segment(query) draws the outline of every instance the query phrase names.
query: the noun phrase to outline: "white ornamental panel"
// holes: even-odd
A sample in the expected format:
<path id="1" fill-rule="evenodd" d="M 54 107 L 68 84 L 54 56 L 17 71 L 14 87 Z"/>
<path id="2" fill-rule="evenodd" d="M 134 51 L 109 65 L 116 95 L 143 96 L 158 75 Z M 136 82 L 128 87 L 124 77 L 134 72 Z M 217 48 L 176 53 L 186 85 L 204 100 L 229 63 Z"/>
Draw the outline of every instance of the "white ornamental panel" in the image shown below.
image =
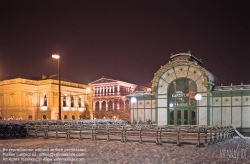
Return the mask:
<path id="1" fill-rule="evenodd" d="M 186 76 L 194 81 L 196 81 L 202 74 L 199 69 L 198 69 L 194 67 L 191 67 L 191 65 L 188 71 L 188 76 Z"/>
<path id="2" fill-rule="evenodd" d="M 231 97 L 223 97 L 222 100 L 222 106 L 231 106 Z"/>
<path id="3" fill-rule="evenodd" d="M 178 66 L 174 67 L 174 68 L 176 75 L 177 78 L 186 77 L 187 77 L 187 73 L 188 73 L 189 66 Z"/>
<path id="4" fill-rule="evenodd" d="M 198 92 L 203 92 L 207 90 L 205 86 L 204 87 L 204 82 L 203 77 L 201 77 L 196 81 L 197 89 Z"/>
<path id="5" fill-rule="evenodd" d="M 172 68 L 170 69 L 166 72 L 163 74 L 166 74 L 162 77 L 165 77 L 163 79 L 169 83 L 175 79 L 176 79 L 176 76 L 174 71 Z"/>
<path id="6" fill-rule="evenodd" d="M 158 89 L 158 94 L 166 94 L 167 93 L 168 83 L 162 79 L 159 80 Z"/>

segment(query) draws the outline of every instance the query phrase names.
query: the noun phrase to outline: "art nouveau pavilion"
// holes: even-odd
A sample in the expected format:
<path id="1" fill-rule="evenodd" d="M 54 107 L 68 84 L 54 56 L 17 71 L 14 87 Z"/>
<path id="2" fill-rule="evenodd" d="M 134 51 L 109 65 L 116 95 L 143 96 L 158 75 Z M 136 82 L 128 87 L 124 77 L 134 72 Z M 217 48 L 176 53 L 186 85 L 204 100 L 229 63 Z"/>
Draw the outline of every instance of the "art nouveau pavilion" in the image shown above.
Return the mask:
<path id="1" fill-rule="evenodd" d="M 145 121 L 150 120 L 160 125 L 226 125 L 233 124 L 237 127 L 244 130 L 250 130 L 250 85 L 238 85 L 224 86 L 220 85 L 217 78 L 203 67 L 203 62 L 189 53 L 181 53 L 179 54 L 171 55 L 170 60 L 167 64 L 161 67 L 155 74 L 152 81 L 152 89 L 153 93 L 148 92 L 134 93 L 127 96 L 131 101 L 130 102 L 131 111 L 130 109 L 130 118 L 131 122 L 140 121 L 138 120 Z M 196 95 L 201 96 L 200 100 L 196 99 Z"/>

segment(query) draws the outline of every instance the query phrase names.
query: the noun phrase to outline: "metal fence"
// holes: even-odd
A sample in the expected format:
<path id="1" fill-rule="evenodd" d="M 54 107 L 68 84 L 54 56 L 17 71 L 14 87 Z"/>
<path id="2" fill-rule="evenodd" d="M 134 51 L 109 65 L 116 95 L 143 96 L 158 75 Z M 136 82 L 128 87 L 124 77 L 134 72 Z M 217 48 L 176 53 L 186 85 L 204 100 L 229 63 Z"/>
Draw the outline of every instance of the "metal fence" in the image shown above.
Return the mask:
<path id="1" fill-rule="evenodd" d="M 27 129 L 28 137 L 44 137 L 45 139 L 54 138 L 78 139 L 81 140 L 85 139 L 98 140 L 106 140 L 110 141 L 115 140 L 123 142 L 137 142 L 141 143 L 146 142 L 154 142 L 158 145 L 162 145 L 164 143 L 171 143 L 175 144 L 179 146 L 183 144 L 193 144 L 197 146 L 204 146 L 227 140 L 233 138 L 235 132 L 232 126 L 169 126 L 171 125 L 161 126 L 144 124 L 132 125 L 127 124 L 121 125 L 90 124 L 86 125 L 85 124 L 79 125 L 70 125 L 67 124 L 63 125 L 26 125 L 25 128 Z"/>

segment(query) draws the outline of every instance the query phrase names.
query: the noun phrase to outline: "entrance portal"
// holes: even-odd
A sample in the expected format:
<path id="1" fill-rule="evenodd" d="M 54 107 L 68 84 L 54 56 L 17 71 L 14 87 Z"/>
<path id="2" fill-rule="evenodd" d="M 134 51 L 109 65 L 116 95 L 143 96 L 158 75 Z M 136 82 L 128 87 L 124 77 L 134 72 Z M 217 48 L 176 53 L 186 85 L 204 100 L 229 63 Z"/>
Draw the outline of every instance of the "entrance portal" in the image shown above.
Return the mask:
<path id="1" fill-rule="evenodd" d="M 198 124 L 196 122 L 197 115 L 196 117 L 196 109 L 194 108 L 173 108 L 169 110 L 170 113 L 169 114 L 170 118 L 169 116 L 169 124 L 172 125 L 194 125 Z"/>

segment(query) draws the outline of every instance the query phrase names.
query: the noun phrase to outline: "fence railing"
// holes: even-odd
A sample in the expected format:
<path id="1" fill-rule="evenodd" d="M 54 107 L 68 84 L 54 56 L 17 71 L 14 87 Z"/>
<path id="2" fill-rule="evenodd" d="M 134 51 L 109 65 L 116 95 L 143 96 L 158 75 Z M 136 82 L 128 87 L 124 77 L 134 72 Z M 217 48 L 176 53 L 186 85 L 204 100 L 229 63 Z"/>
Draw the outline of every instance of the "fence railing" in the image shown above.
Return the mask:
<path id="1" fill-rule="evenodd" d="M 193 144 L 197 146 L 203 146 L 217 143 L 232 138 L 236 134 L 232 126 L 174 126 L 168 125 L 164 126 L 148 125 L 144 124 L 132 125 L 124 124 L 126 125 L 110 125 L 100 124 L 78 125 L 66 125 L 26 125 L 27 132 L 29 137 L 44 137 L 45 139 L 54 138 L 78 139 L 105 140 L 111 141 L 112 140 L 117 140 L 123 142 L 132 141 L 141 143 L 146 142 L 154 142 L 158 145 L 162 145 L 164 143 L 173 143 L 179 146 L 182 144 Z"/>

